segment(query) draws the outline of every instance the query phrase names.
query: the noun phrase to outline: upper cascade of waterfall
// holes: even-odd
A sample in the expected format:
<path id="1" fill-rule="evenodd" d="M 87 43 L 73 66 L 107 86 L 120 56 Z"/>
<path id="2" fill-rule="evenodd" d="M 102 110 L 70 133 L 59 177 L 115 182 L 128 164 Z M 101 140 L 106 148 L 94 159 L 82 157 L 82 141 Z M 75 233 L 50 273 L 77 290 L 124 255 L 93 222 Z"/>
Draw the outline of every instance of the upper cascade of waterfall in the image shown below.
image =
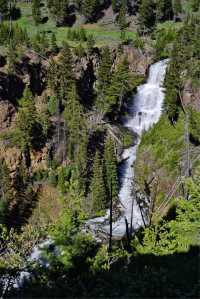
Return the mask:
<path id="1" fill-rule="evenodd" d="M 162 86 L 160 86 L 164 81 L 166 72 L 166 68 L 168 60 L 168 59 L 161 61 L 154 64 L 150 67 L 149 73 L 149 77 L 147 83 L 147 84 L 151 84 L 156 85 L 160 87 Z"/>

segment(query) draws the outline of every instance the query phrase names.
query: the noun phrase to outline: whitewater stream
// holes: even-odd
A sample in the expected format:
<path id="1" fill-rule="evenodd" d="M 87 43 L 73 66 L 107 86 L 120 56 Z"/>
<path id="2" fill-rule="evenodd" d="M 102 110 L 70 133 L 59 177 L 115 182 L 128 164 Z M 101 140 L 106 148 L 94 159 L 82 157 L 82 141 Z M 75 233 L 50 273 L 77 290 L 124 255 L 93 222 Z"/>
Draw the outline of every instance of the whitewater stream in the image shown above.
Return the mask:
<path id="1" fill-rule="evenodd" d="M 130 226 L 135 230 L 143 225 L 144 220 L 141 214 L 140 208 L 135 200 L 133 200 L 134 163 L 136 158 L 137 149 L 140 143 L 141 137 L 143 132 L 146 131 L 159 121 L 162 112 L 162 108 L 165 94 L 164 95 L 163 82 L 165 77 L 168 60 L 164 60 L 154 64 L 150 67 L 149 76 L 147 83 L 138 87 L 137 93 L 133 98 L 128 110 L 128 116 L 124 121 L 124 126 L 138 135 L 137 142 L 134 146 L 124 150 L 122 158 L 123 158 L 123 162 L 120 171 L 121 188 L 119 194 L 119 198 L 121 215 L 117 221 L 113 223 L 112 236 L 118 238 L 123 237 L 126 233 L 126 227 L 125 218 Z M 100 232 L 109 233 L 110 228 L 109 223 L 109 212 L 108 210 L 105 216 L 92 219 L 86 222 L 88 229 L 92 231 L 95 236 Z"/>

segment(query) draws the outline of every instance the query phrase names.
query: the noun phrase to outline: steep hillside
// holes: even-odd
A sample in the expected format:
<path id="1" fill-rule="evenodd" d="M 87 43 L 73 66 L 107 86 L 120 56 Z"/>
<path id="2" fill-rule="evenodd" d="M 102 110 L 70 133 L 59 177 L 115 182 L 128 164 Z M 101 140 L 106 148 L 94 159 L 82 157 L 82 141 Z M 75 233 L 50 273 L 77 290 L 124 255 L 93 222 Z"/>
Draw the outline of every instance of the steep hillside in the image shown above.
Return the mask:
<path id="1" fill-rule="evenodd" d="M 199 293 L 198 286 L 198 267 L 200 219 L 200 164 L 200 11 L 199 0 L 58 0 L 6 1 L 0 0 L 0 298 L 184 298 L 197 298 Z"/>

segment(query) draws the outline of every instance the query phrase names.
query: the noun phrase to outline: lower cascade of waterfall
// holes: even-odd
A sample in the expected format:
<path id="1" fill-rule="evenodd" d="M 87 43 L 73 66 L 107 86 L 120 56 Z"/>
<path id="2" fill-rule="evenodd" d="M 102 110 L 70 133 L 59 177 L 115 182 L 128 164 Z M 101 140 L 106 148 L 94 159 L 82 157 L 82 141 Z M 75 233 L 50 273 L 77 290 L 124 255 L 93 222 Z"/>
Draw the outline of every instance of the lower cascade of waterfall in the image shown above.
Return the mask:
<path id="1" fill-rule="evenodd" d="M 121 216 L 117 221 L 113 223 L 112 232 L 112 237 L 121 238 L 126 234 L 126 223 L 135 230 L 142 226 L 144 222 L 144 218 L 138 205 L 133 199 L 134 163 L 136 159 L 137 148 L 139 147 L 141 137 L 143 132 L 146 131 L 159 121 L 162 112 L 162 108 L 165 94 L 164 93 L 163 84 L 166 72 L 168 60 L 164 60 L 153 64 L 150 68 L 149 77 L 147 83 L 138 87 L 137 93 L 133 98 L 132 102 L 128 110 L 128 116 L 124 121 L 124 126 L 138 135 L 138 139 L 136 145 L 124 150 L 123 155 L 123 162 L 120 170 L 121 178 L 121 188 L 119 193 L 119 197 Z M 105 216 L 92 219 L 86 222 L 86 227 L 97 237 L 98 232 L 108 234 L 110 233 L 109 216 L 109 212 L 108 210 Z"/>
<path id="2" fill-rule="evenodd" d="M 126 233 L 126 227 L 125 218 L 130 227 L 131 223 L 131 219 L 133 219 L 132 226 L 134 230 L 135 230 L 143 225 L 143 221 L 140 209 L 137 203 L 133 199 L 133 190 L 134 168 L 133 168 L 136 157 L 137 149 L 140 142 L 140 138 L 143 132 L 148 130 L 152 125 L 159 121 L 162 111 L 162 107 L 164 99 L 164 91 L 162 86 L 165 76 L 168 59 L 154 64 L 151 66 L 149 76 L 147 83 L 139 87 L 136 95 L 133 99 L 128 111 L 129 115 L 124 121 L 124 126 L 138 135 L 138 139 L 137 144 L 123 151 L 123 162 L 120 170 L 121 176 L 121 188 L 119 194 L 119 198 L 121 214 L 120 218 L 115 222 L 113 223 L 112 236 L 118 238 L 122 238 Z M 109 210 L 106 214 L 104 217 L 100 217 L 88 220 L 85 225 L 86 230 L 91 231 L 96 238 L 99 231 L 109 235 L 110 230 L 109 221 Z M 35 247 L 31 255 L 28 260 L 31 262 L 37 262 L 42 266 L 48 268 L 48 261 L 43 258 L 42 253 L 42 249 L 52 247 L 55 255 L 59 254 L 56 248 L 53 247 L 53 243 L 50 239 Z M 11 281 L 9 277 L 0 278 L 0 283 L 3 283 L 5 290 L 11 286 L 15 288 L 19 288 L 23 285 L 25 281 L 31 279 L 31 273 L 22 270 L 18 277 Z"/>

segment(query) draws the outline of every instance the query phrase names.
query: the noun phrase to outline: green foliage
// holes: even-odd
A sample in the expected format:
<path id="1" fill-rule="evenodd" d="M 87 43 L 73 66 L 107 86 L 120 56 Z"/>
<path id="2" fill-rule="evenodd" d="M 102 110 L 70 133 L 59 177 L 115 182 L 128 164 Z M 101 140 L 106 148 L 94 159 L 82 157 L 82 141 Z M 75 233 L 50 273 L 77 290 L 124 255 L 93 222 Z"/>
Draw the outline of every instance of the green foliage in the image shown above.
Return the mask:
<path id="1" fill-rule="evenodd" d="M 123 100 L 130 87 L 129 83 L 130 81 L 129 65 L 127 60 L 125 57 L 117 66 L 117 68 L 113 74 L 111 79 L 111 83 L 108 87 L 106 91 L 106 95 L 105 96 L 104 101 L 102 104 L 101 110 L 105 113 L 110 113 L 114 110 L 116 114 L 120 110 L 123 103 Z"/>
<path id="2" fill-rule="evenodd" d="M 55 33 L 52 33 L 51 38 L 51 49 L 53 53 L 57 54 L 59 50 L 57 43 L 57 41 Z"/>
<path id="3" fill-rule="evenodd" d="M 200 222 L 200 204 L 199 197 L 200 193 L 199 182 L 199 177 L 196 182 L 189 180 L 188 183 L 190 198 L 189 202 L 183 199 L 178 199 L 176 202 L 176 218 L 168 222 L 162 222 L 155 226 L 145 229 L 143 245 L 139 245 L 137 249 L 141 253 L 145 254 L 149 253 L 153 253 L 157 255 L 161 255 L 172 254 L 176 252 L 187 252 L 192 245 L 196 245 L 200 246 L 199 236 Z"/>
<path id="4" fill-rule="evenodd" d="M 200 7 L 200 5 L 199 0 L 193 0 L 189 1 L 191 2 L 191 7 L 194 12 L 198 11 Z"/>
<path id="5" fill-rule="evenodd" d="M 0 224 L 4 224 L 7 222 L 7 218 L 9 211 L 8 212 L 8 207 L 12 198 L 12 187 L 11 183 L 10 172 L 6 164 L 5 160 L 1 159 L 0 160 Z"/>
<path id="6" fill-rule="evenodd" d="M 118 23 L 121 31 L 122 29 L 122 31 L 127 27 L 126 14 L 126 0 L 123 0 L 121 6 L 118 17 Z"/>
<path id="7" fill-rule="evenodd" d="M 134 138 L 132 132 L 131 132 L 127 129 L 126 128 L 122 128 L 122 137 L 121 137 L 123 144 L 124 148 L 127 148 L 133 145 Z"/>
<path id="8" fill-rule="evenodd" d="M 69 28 L 68 30 L 67 37 L 68 40 L 75 41 L 85 42 L 89 39 L 88 38 L 87 34 L 84 28 L 77 29 L 73 29 Z"/>
<path id="9" fill-rule="evenodd" d="M 171 174 L 174 172 L 176 173 L 178 169 L 180 154 L 184 144 L 184 116 L 185 115 L 181 114 L 176 126 L 172 126 L 167 120 L 166 116 L 163 116 L 160 120 L 151 130 L 147 132 L 143 135 L 142 140 L 140 147 L 141 150 L 145 150 L 145 148 L 149 147 L 153 154 L 158 165 L 166 168 Z"/>
<path id="10" fill-rule="evenodd" d="M 32 38 L 32 46 L 35 51 L 39 54 L 41 55 L 45 55 L 47 50 L 49 49 L 49 41 L 45 32 L 40 33 L 39 30 L 36 35 Z"/>
<path id="11" fill-rule="evenodd" d="M 189 131 L 193 141 L 197 142 L 198 144 L 200 141 L 200 112 L 196 111 L 195 109 L 191 107 L 189 110 Z"/>
<path id="12" fill-rule="evenodd" d="M 180 54 L 180 44 L 177 43 L 176 42 L 172 52 L 172 58 L 170 62 L 169 66 L 167 70 L 165 81 L 166 94 L 165 97 L 165 105 L 164 103 L 165 110 L 169 118 L 172 122 L 175 122 L 178 116 L 179 110 L 179 106 L 178 106 L 180 99 L 179 95 L 181 88 L 181 71 L 182 65 L 179 54 Z"/>
<path id="13" fill-rule="evenodd" d="M 180 13 L 182 12 L 182 4 L 181 0 L 174 0 L 173 3 L 173 11 L 175 16 L 176 16 Z"/>
<path id="14" fill-rule="evenodd" d="M 76 270 L 77 262 L 78 261 L 82 263 L 86 263 L 86 259 L 90 256 L 95 247 L 95 243 L 90 236 L 91 235 L 86 235 L 80 232 L 80 226 L 82 219 L 79 214 L 75 211 L 73 212 L 68 210 L 60 217 L 59 221 L 54 228 L 51 233 L 51 235 L 57 247 L 62 254 L 61 255 L 53 256 L 51 257 L 52 261 L 52 266 L 61 264 L 64 268 L 66 272 L 67 271 L 73 268 Z"/>
<path id="15" fill-rule="evenodd" d="M 8 23 L 4 22 L 1 23 L 0 24 L 0 41 L 3 45 L 8 46 L 12 43 L 13 45 L 13 47 L 25 45 L 29 45 L 29 39 L 28 34 L 26 29 L 24 29 L 20 28 L 17 24 L 14 24 L 10 30 L 10 28 Z"/>
<path id="16" fill-rule="evenodd" d="M 153 26 L 154 28 L 156 18 L 155 13 L 155 4 L 153 1 L 149 0 L 142 0 L 139 9 L 139 22 L 141 31 L 144 32 L 151 30 L 152 30 Z"/>
<path id="17" fill-rule="evenodd" d="M 58 103 L 58 101 L 56 97 L 55 96 L 51 96 L 48 103 L 48 110 L 50 114 L 51 115 L 55 115 L 57 111 Z"/>
<path id="18" fill-rule="evenodd" d="M 51 15 L 56 22 L 57 25 L 63 25 L 66 19 L 68 18 L 69 14 L 69 9 L 68 11 L 69 5 L 69 1 L 67 0 L 58 1 L 56 0 L 47 0 L 47 6 Z"/>
<path id="19" fill-rule="evenodd" d="M 7 18 L 8 16 L 9 11 L 8 8 L 8 2 L 4 0 L 0 0 L 0 12 L 2 15 L 2 17 Z"/>
<path id="20" fill-rule="evenodd" d="M 98 2 L 100 1 L 96 0 L 86 0 L 82 2 L 81 10 L 82 14 L 86 17 L 87 21 L 93 20 L 93 18 L 96 12 L 97 6 L 98 8 Z"/>
<path id="21" fill-rule="evenodd" d="M 156 18 L 157 22 L 161 22 L 167 20 L 169 20 L 173 18 L 173 9 L 172 0 L 157 0 L 156 3 Z"/>
<path id="22" fill-rule="evenodd" d="M 15 65 L 17 60 L 16 53 L 16 49 L 14 43 L 11 41 L 8 48 L 8 57 L 7 55 L 8 62 L 8 73 L 10 74 L 14 74 L 16 70 L 16 69 Z"/>
<path id="23" fill-rule="evenodd" d="M 91 54 L 94 46 L 95 46 L 95 39 L 93 35 L 91 34 L 89 34 L 87 38 L 87 45 L 88 53 Z"/>
<path id="24" fill-rule="evenodd" d="M 41 12 L 40 8 L 41 4 L 41 0 L 33 0 L 32 3 L 32 14 L 35 24 L 38 25 L 41 21 Z"/>
<path id="25" fill-rule="evenodd" d="M 93 174 L 91 184 L 91 194 L 93 209 L 94 212 L 99 212 L 97 213 L 104 211 L 107 205 L 107 199 L 106 188 L 104 179 L 104 175 L 103 162 L 98 151 L 97 150 L 95 157 L 93 165 Z"/>
<path id="26" fill-rule="evenodd" d="M 33 96 L 30 90 L 27 86 L 26 88 L 23 97 L 20 101 L 20 107 L 18 112 L 17 117 L 16 125 L 18 133 L 17 135 L 18 141 L 19 146 L 24 150 L 28 147 L 32 147 L 32 144 L 34 136 L 34 129 L 36 125 L 37 121 L 37 115 Z"/>
<path id="27" fill-rule="evenodd" d="M 69 183 L 71 175 L 71 169 L 67 167 L 60 167 L 58 170 L 58 182 L 57 184 L 59 189 L 62 194 L 65 194 L 69 189 Z"/>
<path id="28" fill-rule="evenodd" d="M 174 25 L 174 23 L 168 22 L 168 26 L 162 27 L 158 26 L 156 30 L 154 34 L 155 34 L 155 41 L 156 59 L 161 59 L 169 57 L 171 54 L 173 44 L 177 37 L 177 31 Z"/>
<path id="29" fill-rule="evenodd" d="M 112 190 L 112 197 L 115 201 L 117 199 L 119 188 L 119 184 L 117 170 L 117 159 L 115 149 L 115 145 L 112 139 L 108 137 L 105 144 L 104 158 L 105 164 L 105 179 L 107 190 L 108 195 L 109 193 L 109 199 L 111 195 L 111 188 Z"/>
<path id="30" fill-rule="evenodd" d="M 104 47 L 102 51 L 102 57 L 98 71 L 97 80 L 97 96 L 96 105 L 99 110 L 101 110 L 104 105 L 104 97 L 108 87 L 110 85 L 111 79 L 111 72 L 112 62 L 110 50 L 108 47 Z"/>
<path id="31" fill-rule="evenodd" d="M 69 96 L 67 104 L 65 108 L 64 115 L 65 121 L 66 121 L 68 140 L 68 152 L 70 159 L 74 160 L 76 156 L 78 148 L 78 145 L 82 139 L 82 132 L 84 131 L 85 127 L 85 121 L 83 115 L 83 109 L 79 101 L 79 99 L 75 85 L 72 85 L 70 93 L 69 91 Z"/>
<path id="32" fill-rule="evenodd" d="M 72 86 L 74 85 L 75 77 L 73 70 L 73 64 L 72 66 L 73 60 L 72 53 L 70 48 L 68 44 L 65 42 L 62 49 L 61 54 L 59 58 L 58 70 L 59 72 L 56 76 L 60 82 L 60 86 L 59 90 L 60 95 L 59 95 L 64 105 L 65 105 L 70 98 L 71 98 L 71 94 Z M 58 91 L 54 90 L 55 95 Z M 55 81 L 55 77 L 51 79 Z M 75 92 L 74 88 L 73 87 L 73 92 Z M 72 97 L 75 96 L 73 93 Z"/>

